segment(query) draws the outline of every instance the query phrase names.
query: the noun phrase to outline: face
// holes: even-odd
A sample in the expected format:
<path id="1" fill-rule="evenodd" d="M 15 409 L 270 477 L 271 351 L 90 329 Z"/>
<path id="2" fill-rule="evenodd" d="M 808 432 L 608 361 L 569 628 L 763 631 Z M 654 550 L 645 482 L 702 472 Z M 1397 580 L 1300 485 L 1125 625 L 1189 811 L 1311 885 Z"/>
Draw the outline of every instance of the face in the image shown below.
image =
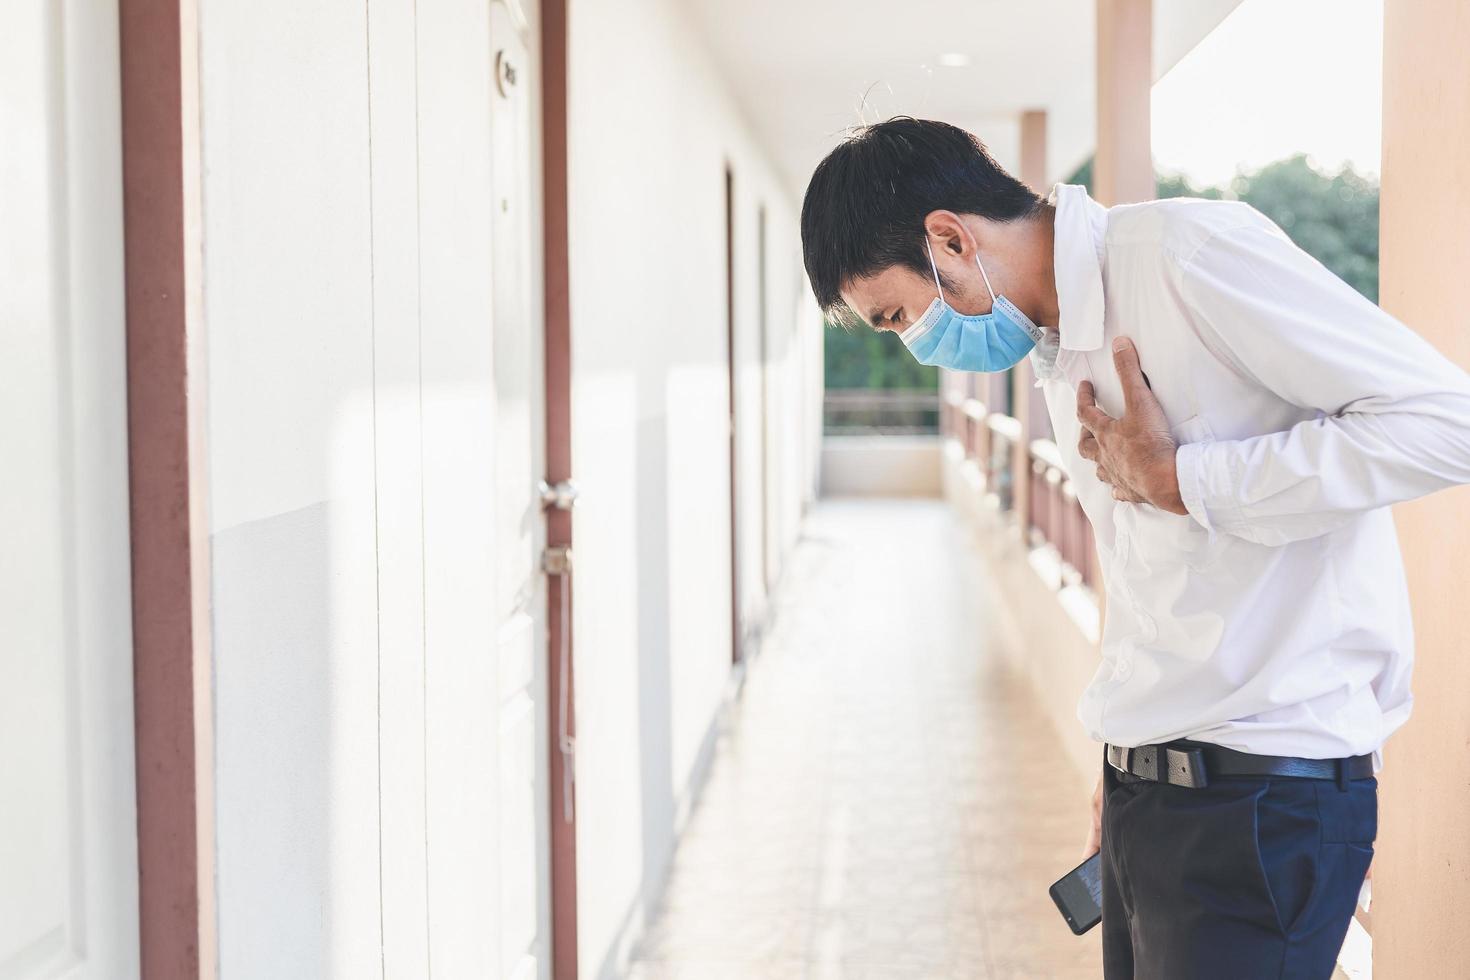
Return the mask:
<path id="1" fill-rule="evenodd" d="M 848 307 L 859 315 L 876 330 L 901 331 L 918 319 L 939 295 L 933 277 L 916 273 L 906 267 L 890 266 L 875 275 L 851 281 L 841 294 Z M 959 271 L 941 272 L 944 277 L 944 299 L 958 312 L 965 315 L 985 314 L 990 311 L 991 299 L 977 268 L 972 264 L 973 278 Z"/>
<path id="2" fill-rule="evenodd" d="M 876 330 L 901 331 L 918 319 L 939 295 L 932 273 L 920 274 L 906 267 L 894 265 L 869 276 L 850 280 L 840 293 L 847 306 Z M 943 281 L 945 299 L 959 314 L 972 315 L 989 313 L 992 300 L 975 260 L 976 248 L 973 236 L 940 230 L 941 237 L 929 235 L 929 245 Z M 992 285 L 999 289 L 992 260 L 985 263 Z"/>

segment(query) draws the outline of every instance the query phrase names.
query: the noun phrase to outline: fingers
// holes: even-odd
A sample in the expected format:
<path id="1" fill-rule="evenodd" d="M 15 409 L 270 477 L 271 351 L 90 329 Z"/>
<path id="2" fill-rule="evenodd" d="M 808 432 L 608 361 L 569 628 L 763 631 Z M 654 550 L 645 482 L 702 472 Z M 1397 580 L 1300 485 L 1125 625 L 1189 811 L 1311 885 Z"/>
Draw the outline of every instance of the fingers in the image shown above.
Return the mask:
<path id="1" fill-rule="evenodd" d="M 1096 406 L 1094 389 L 1092 383 L 1084 380 L 1079 385 L 1077 395 L 1077 417 L 1080 423 L 1094 435 L 1105 429 L 1114 420 Z"/>
<path id="2" fill-rule="evenodd" d="M 1119 481 L 1105 465 L 1099 464 L 1096 468 L 1096 476 L 1098 480 L 1111 488 L 1113 498 L 1119 501 L 1137 503 L 1141 503 L 1145 500 L 1130 487 Z"/>
<path id="3" fill-rule="evenodd" d="M 1094 388 L 1090 380 L 1084 380 L 1080 382 L 1077 391 L 1077 407 L 1079 414 L 1085 406 L 1095 406 L 1095 397 Z"/>
<path id="4" fill-rule="evenodd" d="M 1121 484 L 1103 461 L 1100 444 L 1090 432 L 1084 430 L 1078 444 L 1078 452 L 1085 459 L 1095 463 L 1095 476 L 1099 481 L 1112 487 L 1115 499 L 1131 502 L 1142 502 L 1142 498 Z"/>
<path id="5" fill-rule="evenodd" d="M 1096 406 L 1094 387 L 1090 381 L 1082 381 L 1079 385 L 1077 395 L 1077 417 L 1083 428 L 1078 443 L 1078 452 L 1081 457 L 1096 464 L 1095 473 L 1099 481 L 1112 487 L 1114 500 L 1137 503 L 1143 502 L 1143 498 L 1119 481 L 1105 462 L 1101 438 L 1117 421 Z M 1141 375 L 1137 366 L 1136 354 L 1134 354 L 1133 370 Z"/>
<path id="6" fill-rule="evenodd" d="M 1133 488 L 1117 480 L 1109 472 L 1107 480 L 1102 481 L 1110 485 L 1114 499 L 1119 501 L 1135 503 L 1141 503 L 1145 502 L 1144 498 L 1137 493 Z M 1100 474 L 1099 479 L 1103 479 Z"/>
<path id="7" fill-rule="evenodd" d="M 1084 459 L 1095 463 L 1095 475 L 1098 481 L 1111 487 L 1114 499 L 1125 502 L 1142 503 L 1144 499 L 1117 479 L 1103 459 L 1101 445 L 1092 433 L 1084 429 L 1078 443 L 1078 452 Z"/>
<path id="8" fill-rule="evenodd" d="M 1082 458 L 1094 462 L 1099 462 L 1099 445 L 1095 437 L 1090 431 L 1083 429 L 1078 444 L 1078 451 Z"/>
<path id="9" fill-rule="evenodd" d="M 1131 414 L 1142 398 L 1151 396 L 1150 388 L 1142 371 L 1136 347 L 1129 338 L 1120 337 L 1115 340 L 1113 345 L 1115 369 L 1122 386 L 1126 411 Z"/>
<path id="10" fill-rule="evenodd" d="M 1085 860 L 1100 850 L 1101 832 L 1101 822 L 1103 802 L 1103 785 L 1100 777 L 1092 798 L 1090 830 L 1081 855 L 1081 859 Z"/>

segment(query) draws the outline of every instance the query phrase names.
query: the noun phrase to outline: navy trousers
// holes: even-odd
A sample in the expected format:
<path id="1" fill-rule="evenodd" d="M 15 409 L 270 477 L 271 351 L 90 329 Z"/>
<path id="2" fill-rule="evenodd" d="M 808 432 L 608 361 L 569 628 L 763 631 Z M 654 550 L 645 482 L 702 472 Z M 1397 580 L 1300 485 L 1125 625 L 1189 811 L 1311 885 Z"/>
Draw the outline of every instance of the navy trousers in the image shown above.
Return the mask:
<path id="1" fill-rule="evenodd" d="M 1199 790 L 1121 776 L 1105 762 L 1101 874 L 1103 895 L 1101 928 L 1105 980 L 1329 980 L 1373 852 L 1377 820 L 1377 778 L 1354 780 L 1341 789 L 1334 781 L 1287 778 L 1222 778 Z"/>

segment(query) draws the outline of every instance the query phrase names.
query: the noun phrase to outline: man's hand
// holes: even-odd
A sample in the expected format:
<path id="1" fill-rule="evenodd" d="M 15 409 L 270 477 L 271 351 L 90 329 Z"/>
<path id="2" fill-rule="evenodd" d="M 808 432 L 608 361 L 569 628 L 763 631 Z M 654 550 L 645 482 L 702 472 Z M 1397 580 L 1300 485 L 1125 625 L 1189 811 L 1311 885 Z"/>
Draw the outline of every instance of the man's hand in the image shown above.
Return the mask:
<path id="1" fill-rule="evenodd" d="M 1097 407 L 1092 382 L 1082 381 L 1077 391 L 1077 416 L 1084 429 L 1077 448 L 1083 457 L 1097 464 L 1097 478 L 1112 486 L 1115 499 L 1132 502 L 1146 502 L 1174 514 L 1188 514 L 1180 496 L 1175 465 L 1176 446 L 1167 421 L 1142 372 L 1136 349 L 1129 338 L 1118 338 L 1113 343 L 1115 367 L 1124 392 L 1125 414 L 1116 420 Z"/>
<path id="2" fill-rule="evenodd" d="M 1100 850 L 1101 838 L 1101 821 L 1103 797 L 1103 778 L 1100 774 L 1095 789 L 1092 799 L 1091 828 L 1081 856 L 1081 861 L 1085 861 Z"/>

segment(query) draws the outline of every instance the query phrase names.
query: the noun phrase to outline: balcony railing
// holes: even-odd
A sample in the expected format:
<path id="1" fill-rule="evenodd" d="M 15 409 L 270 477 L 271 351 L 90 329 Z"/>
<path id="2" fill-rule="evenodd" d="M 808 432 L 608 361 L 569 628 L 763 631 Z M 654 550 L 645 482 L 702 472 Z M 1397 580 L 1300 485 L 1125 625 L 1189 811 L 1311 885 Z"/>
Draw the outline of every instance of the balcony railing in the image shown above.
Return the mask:
<path id="1" fill-rule="evenodd" d="M 1015 482 L 1013 470 L 1014 448 L 1023 437 L 1020 420 L 998 412 L 990 412 L 984 403 L 972 397 L 951 393 L 945 397 L 943 416 L 945 431 L 954 433 L 963 446 L 965 458 L 974 462 L 978 469 L 984 489 L 995 497 L 1001 510 L 1009 510 L 1013 508 Z"/>
<path id="2" fill-rule="evenodd" d="M 831 435 L 877 435 L 881 434 L 912 435 L 938 433 L 941 407 L 938 392 L 931 390 L 875 389 L 828 389 L 824 396 L 824 433 Z"/>
<path id="3" fill-rule="evenodd" d="M 988 416 L 988 411 L 984 403 L 972 397 L 963 399 L 960 408 L 961 434 L 966 458 L 978 461 L 989 459 L 989 430 L 985 423 Z"/>
<path id="4" fill-rule="evenodd" d="M 1052 544 L 1067 569 L 1063 581 L 1080 582 L 1095 591 L 1098 587 L 1094 539 L 1090 524 L 1077 499 L 1075 490 L 1066 475 L 1059 449 L 1049 440 L 1035 440 L 1030 443 L 1031 474 L 1028 503 L 1029 519 L 1028 537 L 1032 545 Z"/>
<path id="5" fill-rule="evenodd" d="M 1013 508 L 1015 483 L 1013 462 L 1015 454 L 1015 447 L 1022 439 L 1022 426 L 1018 419 L 993 411 L 986 419 L 988 451 L 985 457 L 986 486 L 996 495 L 1001 510 L 1008 511 Z"/>

